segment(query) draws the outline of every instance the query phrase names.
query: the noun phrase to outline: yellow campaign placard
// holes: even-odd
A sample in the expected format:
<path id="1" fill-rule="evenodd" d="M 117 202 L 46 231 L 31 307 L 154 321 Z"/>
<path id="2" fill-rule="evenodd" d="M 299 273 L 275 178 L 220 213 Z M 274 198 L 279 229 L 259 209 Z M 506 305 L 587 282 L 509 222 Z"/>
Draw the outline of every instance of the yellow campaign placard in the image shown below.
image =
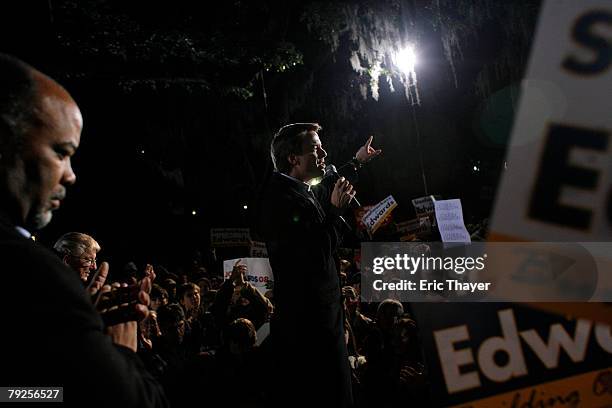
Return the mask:
<path id="1" fill-rule="evenodd" d="M 453 406 L 452 408 L 547 408 L 551 407 L 592 408 L 607 408 L 612 407 L 612 366 L 601 370 L 597 370 L 566 378 L 520 389 L 486 398 Z"/>

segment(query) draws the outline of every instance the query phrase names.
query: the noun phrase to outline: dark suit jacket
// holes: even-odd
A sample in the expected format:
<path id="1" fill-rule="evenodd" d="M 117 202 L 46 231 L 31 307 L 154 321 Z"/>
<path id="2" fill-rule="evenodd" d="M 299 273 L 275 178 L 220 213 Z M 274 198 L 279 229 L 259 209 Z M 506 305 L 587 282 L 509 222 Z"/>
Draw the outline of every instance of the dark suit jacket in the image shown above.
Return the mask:
<path id="1" fill-rule="evenodd" d="M 272 340 L 282 375 L 279 391 L 284 395 L 306 405 L 321 404 L 328 406 L 350 406 L 352 402 L 349 364 L 344 336 L 340 286 L 333 255 L 340 241 L 341 221 L 331 206 L 322 206 L 304 184 L 275 173 L 270 180 L 261 205 L 260 231 L 266 242 L 269 257 L 274 276 L 274 290 L 275 312 L 271 327 Z M 329 198 L 329 186 L 323 183 L 316 195 L 326 200 Z"/>
<path id="2" fill-rule="evenodd" d="M 142 407 L 167 406 L 163 391 L 156 381 L 145 369 L 137 355 L 129 349 L 114 345 L 108 336 L 103 333 L 102 322 L 75 272 L 64 265 L 57 256 L 40 245 L 18 234 L 6 217 L 0 215 L 0 279 L 2 290 L 0 298 L 0 314 L 2 333 L 0 383 L 5 386 L 64 386 L 64 402 L 72 406 Z"/>

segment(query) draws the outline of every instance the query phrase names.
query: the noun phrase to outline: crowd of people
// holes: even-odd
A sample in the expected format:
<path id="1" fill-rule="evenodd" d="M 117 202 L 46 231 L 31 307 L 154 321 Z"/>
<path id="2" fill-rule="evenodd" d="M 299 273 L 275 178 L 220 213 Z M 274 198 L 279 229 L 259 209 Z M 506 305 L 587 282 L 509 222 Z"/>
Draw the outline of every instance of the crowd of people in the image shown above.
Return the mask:
<path id="1" fill-rule="evenodd" d="M 70 160 L 79 147 L 83 120 L 77 104 L 60 84 L 18 59 L 0 53 L 0 261 L 5 295 L 0 298 L 0 318 L 8 331 L 0 355 L 3 362 L 0 383 L 21 386 L 61 385 L 65 402 L 78 406 L 181 407 L 199 401 L 207 406 L 327 405 L 332 406 L 397 406 L 411 400 L 418 406 L 427 406 L 427 377 L 417 338 L 416 324 L 398 301 L 385 299 L 375 310 L 361 310 L 359 273 L 348 260 L 334 258 L 343 226 L 341 213 L 355 196 L 353 186 L 343 177 L 328 180 L 313 190 L 305 183 L 325 171 L 325 153 L 317 133 L 321 128 L 316 124 L 294 124 L 282 128 L 273 140 L 272 151 L 277 173 L 262 208 L 269 212 L 264 234 L 274 274 L 275 289 L 265 295 L 247 281 L 247 266 L 238 260 L 225 280 L 221 271 L 196 265 L 190 273 L 171 273 L 166 267 L 147 265 L 140 269 L 133 264 L 118 269 L 132 272 L 119 279 L 113 279 L 108 263 L 97 260 L 102 247 L 92 236 L 79 232 L 66 232 L 49 248 L 32 240 L 32 232 L 46 227 L 76 178 Z M 371 147 L 371 136 L 351 162 L 355 170 L 381 152 Z M 30 301 L 23 302 L 24 292 Z"/>
<path id="2" fill-rule="evenodd" d="M 148 315 L 139 322 L 137 353 L 147 369 L 161 384 L 172 406 L 185 406 L 191 402 L 201 400 L 210 406 L 268 407 L 278 391 L 274 383 L 273 351 L 274 341 L 267 328 L 275 310 L 273 292 L 263 293 L 246 280 L 247 266 L 238 261 L 225 281 L 222 271 L 207 267 L 194 260 L 187 271 L 171 272 L 166 266 L 146 264 L 140 271 L 132 263 L 120 269 L 132 271 L 113 286 L 132 286 L 145 277 L 153 278 Z M 391 407 L 405 405 L 405 401 L 413 401 L 416 406 L 428 406 L 429 399 L 427 377 L 415 322 L 399 301 L 391 299 L 372 305 L 360 303 L 360 272 L 350 260 L 338 259 L 338 278 L 342 285 L 344 340 L 347 346 L 353 396 L 355 407 Z M 82 281 L 85 288 L 95 287 L 97 256 L 100 246 L 90 235 L 72 232 L 61 237 L 54 246 L 57 253 L 80 279 L 87 273 L 89 278 Z M 301 369 L 302 350 L 295 350 L 291 364 L 296 372 Z M 294 335 L 307 337 L 308 325 L 303 324 Z M 292 371 L 281 375 L 293 376 Z"/>

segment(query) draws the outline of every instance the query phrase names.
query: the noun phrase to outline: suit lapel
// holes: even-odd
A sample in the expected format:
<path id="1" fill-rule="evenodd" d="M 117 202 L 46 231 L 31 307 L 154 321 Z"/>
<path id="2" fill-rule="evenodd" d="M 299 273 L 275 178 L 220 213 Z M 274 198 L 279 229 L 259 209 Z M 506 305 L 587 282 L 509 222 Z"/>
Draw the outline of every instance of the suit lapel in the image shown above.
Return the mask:
<path id="1" fill-rule="evenodd" d="M 298 196 L 303 200 L 307 201 L 318 216 L 320 222 L 325 219 L 325 213 L 321 205 L 318 201 L 316 197 L 306 186 L 302 186 L 290 179 L 281 175 L 277 175 L 282 182 L 287 184 L 290 188 L 293 193 Z"/>

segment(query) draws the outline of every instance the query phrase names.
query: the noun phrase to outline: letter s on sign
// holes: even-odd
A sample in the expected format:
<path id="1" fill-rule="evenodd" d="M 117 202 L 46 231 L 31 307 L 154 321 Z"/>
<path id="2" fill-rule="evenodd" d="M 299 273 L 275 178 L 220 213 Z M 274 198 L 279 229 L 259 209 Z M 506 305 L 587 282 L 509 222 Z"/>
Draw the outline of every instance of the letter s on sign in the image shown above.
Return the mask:
<path id="1" fill-rule="evenodd" d="M 572 32 L 572 38 L 578 43 L 591 51 L 594 57 L 591 61 L 582 61 L 573 55 L 568 56 L 562 63 L 562 67 L 573 73 L 585 75 L 593 75 L 600 74 L 606 71 L 612 62 L 612 40 L 605 38 L 594 33 L 594 28 L 600 24 L 608 26 L 608 29 L 612 28 L 612 13 L 605 10 L 593 10 L 579 17 L 574 26 Z"/>

